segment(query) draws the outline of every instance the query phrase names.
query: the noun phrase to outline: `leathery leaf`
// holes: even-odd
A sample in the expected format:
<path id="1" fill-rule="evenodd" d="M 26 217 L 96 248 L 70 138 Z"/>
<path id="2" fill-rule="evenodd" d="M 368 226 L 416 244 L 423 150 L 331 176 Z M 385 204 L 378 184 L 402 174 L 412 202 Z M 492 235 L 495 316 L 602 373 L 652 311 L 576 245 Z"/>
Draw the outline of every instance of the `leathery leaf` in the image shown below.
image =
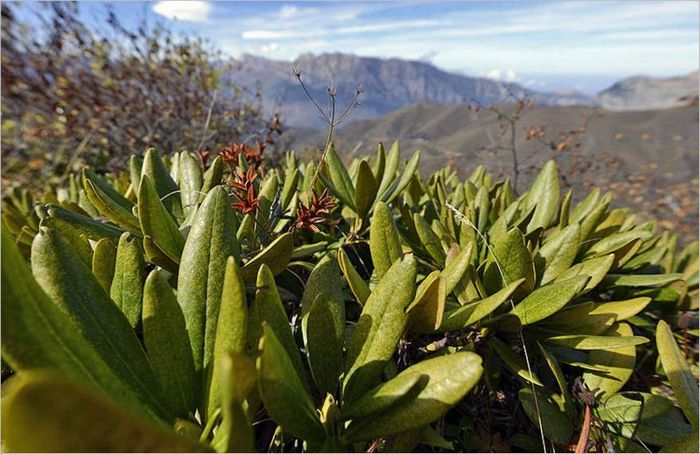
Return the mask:
<path id="1" fill-rule="evenodd" d="M 398 231 L 394 222 L 392 212 L 388 205 L 380 201 L 375 208 L 370 225 L 370 238 L 369 242 L 372 259 L 377 277 L 381 278 L 397 259 L 402 256 L 402 252 L 399 235 Z"/>
<path id="2" fill-rule="evenodd" d="M 518 304 L 511 312 L 519 317 L 523 325 L 531 324 L 541 320 L 555 313 L 565 306 L 583 287 L 588 280 L 588 276 L 580 276 L 561 281 L 538 288 Z"/>
<path id="3" fill-rule="evenodd" d="M 145 263 L 142 251 L 137 237 L 129 233 L 124 233 L 119 239 L 113 280 L 110 289 L 111 298 L 125 315 L 132 327 L 136 327 L 141 318 L 143 290 L 143 284 L 145 280 Z"/>

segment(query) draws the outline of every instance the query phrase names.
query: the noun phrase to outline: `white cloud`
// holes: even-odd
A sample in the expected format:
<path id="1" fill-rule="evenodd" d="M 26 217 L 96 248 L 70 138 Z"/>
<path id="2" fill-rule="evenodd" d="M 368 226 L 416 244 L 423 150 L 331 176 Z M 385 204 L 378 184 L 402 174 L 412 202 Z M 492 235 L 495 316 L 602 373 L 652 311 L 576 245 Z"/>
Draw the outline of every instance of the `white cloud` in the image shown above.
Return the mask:
<path id="1" fill-rule="evenodd" d="M 295 6 L 288 5 L 284 5 L 280 10 L 278 15 L 282 18 L 290 18 L 298 14 L 299 12 L 299 8 Z"/>
<path id="2" fill-rule="evenodd" d="M 516 82 L 520 80 L 518 75 L 515 70 L 509 69 L 505 71 L 501 71 L 500 69 L 493 69 L 484 73 L 483 76 L 490 79 L 499 81 L 512 82 Z"/>
<path id="3" fill-rule="evenodd" d="M 212 5 L 207 1 L 159 1 L 153 5 L 153 11 L 158 14 L 167 18 L 193 22 L 206 22 L 212 9 Z"/>
<path id="4" fill-rule="evenodd" d="M 268 44 L 267 44 L 260 47 L 260 52 L 267 54 L 276 52 L 279 48 L 279 44 L 277 42 L 273 42 Z"/>

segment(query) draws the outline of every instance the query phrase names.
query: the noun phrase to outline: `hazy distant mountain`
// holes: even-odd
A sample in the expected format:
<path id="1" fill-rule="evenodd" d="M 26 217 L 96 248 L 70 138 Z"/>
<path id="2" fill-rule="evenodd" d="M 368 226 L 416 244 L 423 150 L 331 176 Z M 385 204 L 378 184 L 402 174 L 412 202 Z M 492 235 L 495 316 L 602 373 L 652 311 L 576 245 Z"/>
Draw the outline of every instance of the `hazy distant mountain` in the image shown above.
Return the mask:
<path id="1" fill-rule="evenodd" d="M 261 90 L 265 107 L 269 109 L 277 107 L 281 110 L 285 123 L 294 127 L 323 127 L 314 108 L 308 100 L 291 71 L 292 67 L 298 68 L 310 92 L 325 106 L 326 97 L 326 86 L 332 81 L 338 92 L 339 108 L 349 101 L 358 85 L 363 87 L 362 104 L 353 114 L 352 119 L 375 118 L 422 101 L 430 101 L 445 105 L 466 103 L 473 99 L 482 104 L 490 104 L 509 100 L 509 90 L 517 96 L 526 94 L 539 104 L 548 105 L 593 105 L 595 101 L 584 95 L 575 92 L 559 93 L 547 93 L 534 91 L 512 83 L 506 84 L 485 78 L 477 78 L 445 72 L 428 63 L 395 59 L 367 58 L 349 54 L 333 53 L 319 55 L 305 54 L 293 61 L 274 61 L 259 57 L 247 55 L 238 61 L 238 68 L 232 75 L 238 82 L 248 87 L 258 86 Z"/>
<path id="2" fill-rule="evenodd" d="M 661 109 L 677 106 L 687 102 L 680 99 L 686 97 L 698 96 L 699 72 L 696 71 L 685 76 L 663 79 L 638 76 L 622 80 L 598 94 L 597 99 L 604 108 L 611 110 L 638 110 Z"/>

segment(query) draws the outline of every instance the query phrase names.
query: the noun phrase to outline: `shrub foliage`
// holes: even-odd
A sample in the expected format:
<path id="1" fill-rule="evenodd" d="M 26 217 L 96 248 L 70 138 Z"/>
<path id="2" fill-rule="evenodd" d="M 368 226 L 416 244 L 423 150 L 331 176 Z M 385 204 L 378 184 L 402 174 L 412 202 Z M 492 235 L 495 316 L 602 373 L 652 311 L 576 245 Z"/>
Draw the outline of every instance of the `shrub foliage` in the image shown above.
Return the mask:
<path id="1" fill-rule="evenodd" d="M 184 152 L 162 157 L 153 149 L 131 158 L 128 172 L 100 175 L 88 167 L 70 177 L 67 187 L 47 191 L 39 200 L 18 189 L 4 199 L 2 242 L 2 357 L 16 373 L 5 385 L 2 407 L 3 444 L 7 450 L 54 451 L 259 451 L 564 450 L 698 450 L 698 405 L 696 356 L 698 271 L 697 243 L 679 251 L 675 234 L 656 231 L 655 222 L 641 222 L 625 209 L 610 209 L 611 195 L 594 191 L 575 204 L 570 191 L 561 195 L 555 162 L 548 162 L 527 192 L 515 194 L 508 180 L 498 181 L 479 167 L 464 181 L 446 167 L 425 178 L 418 172 L 419 153 L 402 163 L 397 143 L 387 153 L 381 144 L 375 157 L 344 164 L 331 145 L 319 166 L 288 156 L 281 168 L 265 169 L 261 149 L 231 146 L 215 157 Z"/>

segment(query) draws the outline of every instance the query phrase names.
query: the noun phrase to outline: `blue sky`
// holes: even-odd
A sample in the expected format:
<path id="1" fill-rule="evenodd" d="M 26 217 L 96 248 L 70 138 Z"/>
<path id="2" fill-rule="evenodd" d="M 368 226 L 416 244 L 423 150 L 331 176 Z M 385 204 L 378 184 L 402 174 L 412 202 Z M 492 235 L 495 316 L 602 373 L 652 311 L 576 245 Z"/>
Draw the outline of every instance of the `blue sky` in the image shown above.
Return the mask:
<path id="1" fill-rule="evenodd" d="M 536 89 L 556 90 L 570 88 L 591 93 L 622 77 L 639 74 L 670 76 L 687 73 L 699 67 L 699 5 L 697 1 L 598 1 L 441 2 L 419 1 L 353 2 L 222 2 L 187 1 L 133 2 L 115 3 L 116 10 L 125 23 L 134 23 L 145 17 L 164 21 L 180 32 L 197 34 L 207 38 L 224 51 L 234 57 L 249 53 L 276 59 L 290 60 L 303 53 L 348 52 L 364 56 L 389 57 L 429 61 L 445 70 L 518 82 Z M 82 5 L 87 16 L 101 10 L 101 5 L 95 2 Z"/>

